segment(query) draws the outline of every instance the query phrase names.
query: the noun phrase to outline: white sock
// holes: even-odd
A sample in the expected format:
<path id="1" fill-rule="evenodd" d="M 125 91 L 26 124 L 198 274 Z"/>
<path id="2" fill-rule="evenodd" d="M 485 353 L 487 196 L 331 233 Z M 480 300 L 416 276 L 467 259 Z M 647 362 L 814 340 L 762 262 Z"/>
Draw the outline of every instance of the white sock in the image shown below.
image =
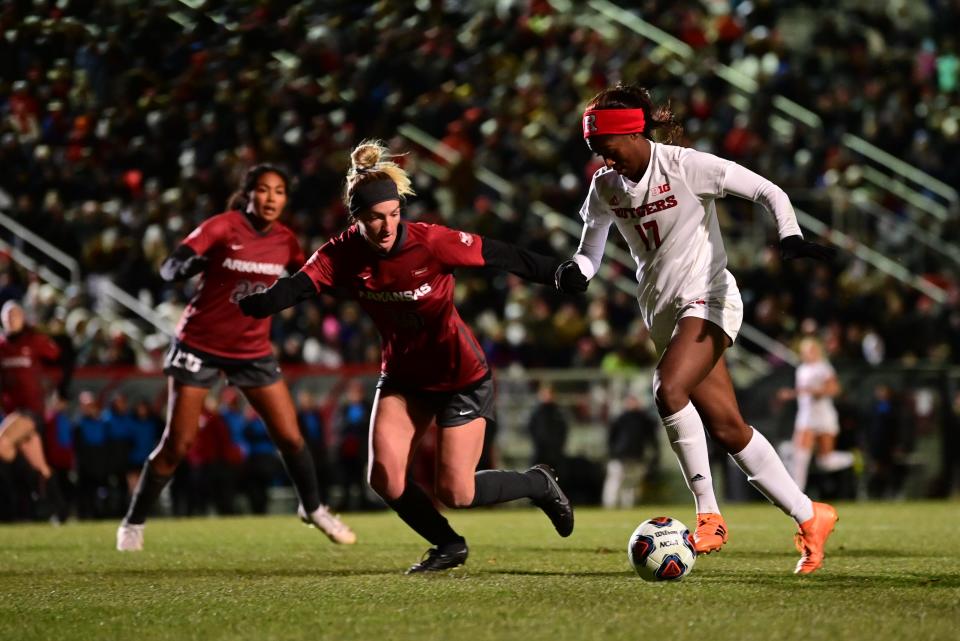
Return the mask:
<path id="1" fill-rule="evenodd" d="M 734 461 L 747 476 L 749 482 L 774 504 L 800 524 L 813 517 L 812 501 L 802 491 L 791 477 L 771 444 L 760 432 L 752 428 L 753 433 L 752 438 L 743 450 L 731 456 Z"/>
<path id="2" fill-rule="evenodd" d="M 672 448 L 678 460 L 688 487 L 694 495 L 697 513 L 719 513 L 720 511 L 714 491 L 704 428 L 701 418 L 692 403 L 688 402 L 686 406 L 677 413 L 661 419 Z"/>
<path id="3" fill-rule="evenodd" d="M 854 461 L 853 453 L 846 451 L 832 451 L 828 453 L 817 457 L 817 466 L 821 469 L 827 472 L 834 472 L 851 467 Z"/>
<path id="4" fill-rule="evenodd" d="M 812 453 L 811 449 L 800 448 L 794 447 L 791 459 L 790 473 L 792 477 L 801 491 L 805 490 Z"/>

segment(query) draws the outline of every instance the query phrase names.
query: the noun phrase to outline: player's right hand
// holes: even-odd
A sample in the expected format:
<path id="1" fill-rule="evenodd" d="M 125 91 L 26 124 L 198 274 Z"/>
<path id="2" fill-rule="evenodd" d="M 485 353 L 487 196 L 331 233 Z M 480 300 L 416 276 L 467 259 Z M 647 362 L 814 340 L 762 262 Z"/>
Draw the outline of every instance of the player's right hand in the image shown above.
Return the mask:
<path id="1" fill-rule="evenodd" d="M 267 293 L 262 292 L 249 295 L 237 301 L 241 311 L 244 315 L 256 318 L 265 318 L 272 315 L 273 311 L 271 308 L 270 298 Z"/>
<path id="2" fill-rule="evenodd" d="M 587 290 L 588 284 L 588 280 L 581 271 L 577 263 L 573 260 L 566 260 L 559 265 L 555 273 L 555 286 L 558 291 L 565 293 L 583 293 Z"/>

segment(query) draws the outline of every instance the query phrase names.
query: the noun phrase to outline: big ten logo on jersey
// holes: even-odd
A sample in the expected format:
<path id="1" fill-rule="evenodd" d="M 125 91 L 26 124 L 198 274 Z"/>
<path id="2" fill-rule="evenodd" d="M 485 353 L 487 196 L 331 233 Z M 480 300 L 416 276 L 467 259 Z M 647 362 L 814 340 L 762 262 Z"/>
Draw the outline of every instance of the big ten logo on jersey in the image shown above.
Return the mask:
<path id="1" fill-rule="evenodd" d="M 245 280 L 239 280 L 230 295 L 230 302 L 237 304 L 239 300 L 253 294 L 262 293 L 268 289 L 268 284 L 261 282 L 257 282 Z"/>
<path id="2" fill-rule="evenodd" d="M 194 373 L 198 373 L 203 366 L 203 360 L 194 354 L 176 348 L 168 352 L 164 368 L 172 368 L 184 370 Z"/>
<path id="3" fill-rule="evenodd" d="M 669 192 L 671 190 L 669 182 L 668 183 L 655 186 L 650 189 L 650 194 L 655 196 L 661 194 Z"/>

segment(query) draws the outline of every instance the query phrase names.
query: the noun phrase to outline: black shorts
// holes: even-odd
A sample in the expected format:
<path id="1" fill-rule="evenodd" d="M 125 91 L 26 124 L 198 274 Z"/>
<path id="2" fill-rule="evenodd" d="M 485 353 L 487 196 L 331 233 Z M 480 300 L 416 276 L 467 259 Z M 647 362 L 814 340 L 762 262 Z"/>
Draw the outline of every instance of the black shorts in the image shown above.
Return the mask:
<path id="1" fill-rule="evenodd" d="M 427 391 L 407 388 L 390 380 L 386 375 L 382 374 L 377 384 L 377 388 L 382 395 L 392 393 L 415 399 L 432 408 L 436 416 L 437 425 L 442 428 L 461 426 L 477 418 L 485 418 L 489 427 L 496 423 L 496 418 L 494 402 L 495 398 L 494 382 L 489 372 L 484 378 L 461 390 L 447 391 Z"/>
<path id="2" fill-rule="evenodd" d="M 242 388 L 253 388 L 267 386 L 281 379 L 281 371 L 275 355 L 270 355 L 255 359 L 232 359 L 205 353 L 174 340 L 164 360 L 164 373 L 183 385 L 210 389 L 218 380 L 221 372 L 226 376 L 229 384 Z"/>

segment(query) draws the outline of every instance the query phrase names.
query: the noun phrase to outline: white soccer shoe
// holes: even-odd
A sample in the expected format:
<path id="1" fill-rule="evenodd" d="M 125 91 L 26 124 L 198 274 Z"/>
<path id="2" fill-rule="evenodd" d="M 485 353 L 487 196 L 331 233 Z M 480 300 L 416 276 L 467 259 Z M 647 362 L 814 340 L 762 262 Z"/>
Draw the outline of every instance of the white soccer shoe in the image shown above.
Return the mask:
<path id="1" fill-rule="evenodd" d="M 325 534 L 332 541 L 339 544 L 354 544 L 357 539 L 356 534 L 344 523 L 335 515 L 330 512 L 327 506 L 321 505 L 314 511 L 308 515 L 301 504 L 298 508 L 298 516 L 305 524 L 315 527 Z"/>
<path id="2" fill-rule="evenodd" d="M 122 522 L 118 528 L 116 538 L 116 549 L 119 551 L 142 551 L 143 548 L 145 524 L 129 524 Z"/>

